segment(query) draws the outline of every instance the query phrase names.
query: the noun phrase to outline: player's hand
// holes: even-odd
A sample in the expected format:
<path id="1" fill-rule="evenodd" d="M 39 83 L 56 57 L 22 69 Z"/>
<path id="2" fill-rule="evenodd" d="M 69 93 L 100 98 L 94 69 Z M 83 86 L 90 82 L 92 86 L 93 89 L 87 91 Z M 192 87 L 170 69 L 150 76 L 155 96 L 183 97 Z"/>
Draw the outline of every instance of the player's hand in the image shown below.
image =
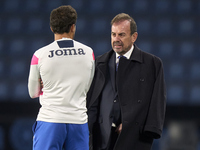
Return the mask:
<path id="1" fill-rule="evenodd" d="M 43 86 L 43 80 L 42 82 L 41 77 L 39 80 L 41 88 L 42 90 Z"/>

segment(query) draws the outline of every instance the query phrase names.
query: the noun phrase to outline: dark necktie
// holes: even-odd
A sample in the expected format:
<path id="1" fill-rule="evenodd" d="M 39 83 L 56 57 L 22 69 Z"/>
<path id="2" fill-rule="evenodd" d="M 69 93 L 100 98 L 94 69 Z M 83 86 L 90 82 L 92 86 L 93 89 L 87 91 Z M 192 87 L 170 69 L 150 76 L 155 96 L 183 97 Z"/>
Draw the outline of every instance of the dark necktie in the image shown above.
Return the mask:
<path id="1" fill-rule="evenodd" d="M 116 64 L 116 72 L 118 69 L 119 62 L 121 57 L 126 58 L 125 56 L 121 55 L 117 57 L 118 59 L 117 63 Z"/>
<path id="2" fill-rule="evenodd" d="M 121 117 L 120 106 L 118 97 L 117 86 L 116 88 L 117 84 L 117 81 L 114 82 L 116 82 L 115 85 L 116 95 L 114 96 L 116 96 L 114 101 L 112 110 L 113 118 L 113 125 L 118 126 L 121 122 Z M 115 80 L 117 80 L 117 72 L 120 59 L 122 57 L 126 58 L 126 57 L 122 55 L 117 57 L 116 68 L 116 75 Z"/>

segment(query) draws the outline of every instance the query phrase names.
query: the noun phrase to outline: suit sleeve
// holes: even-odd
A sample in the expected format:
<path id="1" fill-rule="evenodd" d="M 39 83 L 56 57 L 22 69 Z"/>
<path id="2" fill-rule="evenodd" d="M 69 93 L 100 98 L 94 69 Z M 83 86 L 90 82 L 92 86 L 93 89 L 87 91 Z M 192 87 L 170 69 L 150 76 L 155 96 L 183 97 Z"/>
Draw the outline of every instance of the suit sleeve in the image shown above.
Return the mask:
<path id="1" fill-rule="evenodd" d="M 156 80 L 155 80 L 153 92 L 150 105 L 147 119 L 146 124 L 144 128 L 144 133 L 148 136 L 152 137 L 156 139 L 160 138 L 161 136 L 164 123 L 166 106 L 166 91 L 165 86 L 164 75 L 163 66 L 161 61 L 158 57 L 158 59 L 155 59 L 156 76 Z"/>
<path id="2" fill-rule="evenodd" d="M 87 111 L 88 117 L 88 122 L 90 133 L 92 133 L 94 123 L 96 122 L 97 113 L 98 105 L 98 101 L 94 101 L 96 102 L 91 104 L 93 105 L 89 106 L 92 101 L 92 98 L 91 98 L 94 93 L 94 88 L 96 79 L 95 74 L 91 85 L 89 90 L 87 94 L 87 103 L 88 113 Z"/>
<path id="3" fill-rule="evenodd" d="M 42 93 L 40 84 L 39 79 L 40 79 L 40 75 L 38 66 L 38 62 L 39 60 L 37 56 L 35 55 L 33 55 L 31 62 L 29 75 L 28 82 L 28 88 L 29 94 L 31 98 L 35 98 L 39 97 Z"/>
<path id="4" fill-rule="evenodd" d="M 99 82 L 97 82 L 99 75 L 96 75 L 100 73 L 98 68 L 97 66 L 97 62 L 99 57 L 97 57 L 94 62 L 96 64 L 94 64 L 95 66 L 94 71 L 95 69 L 94 74 L 94 76 L 89 90 L 87 94 L 87 105 L 88 113 L 87 111 L 88 117 L 88 122 L 90 134 L 93 133 L 93 127 L 97 120 L 98 109 L 99 105 L 99 99 L 97 95 L 99 95 L 99 89 L 101 89 L 103 85 L 102 83 L 105 81 L 101 80 L 100 84 Z"/>

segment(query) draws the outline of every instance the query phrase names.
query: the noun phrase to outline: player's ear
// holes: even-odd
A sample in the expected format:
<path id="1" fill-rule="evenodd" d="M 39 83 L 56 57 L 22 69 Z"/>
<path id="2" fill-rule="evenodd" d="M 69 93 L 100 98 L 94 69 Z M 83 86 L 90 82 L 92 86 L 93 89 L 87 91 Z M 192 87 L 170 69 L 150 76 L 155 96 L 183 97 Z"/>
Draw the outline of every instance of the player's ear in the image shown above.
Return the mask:
<path id="1" fill-rule="evenodd" d="M 75 34 L 76 29 L 76 26 L 77 25 L 73 24 L 70 29 L 72 33 L 73 31 Z"/>

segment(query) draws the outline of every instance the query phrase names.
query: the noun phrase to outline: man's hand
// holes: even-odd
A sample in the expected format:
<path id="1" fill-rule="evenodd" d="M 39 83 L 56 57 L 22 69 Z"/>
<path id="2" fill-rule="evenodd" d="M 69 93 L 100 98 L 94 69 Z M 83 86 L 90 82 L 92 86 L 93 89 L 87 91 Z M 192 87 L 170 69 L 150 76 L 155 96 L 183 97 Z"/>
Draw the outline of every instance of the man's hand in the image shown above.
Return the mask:
<path id="1" fill-rule="evenodd" d="M 122 122 L 117 128 L 115 132 L 117 132 L 119 135 L 121 133 L 122 127 Z"/>

